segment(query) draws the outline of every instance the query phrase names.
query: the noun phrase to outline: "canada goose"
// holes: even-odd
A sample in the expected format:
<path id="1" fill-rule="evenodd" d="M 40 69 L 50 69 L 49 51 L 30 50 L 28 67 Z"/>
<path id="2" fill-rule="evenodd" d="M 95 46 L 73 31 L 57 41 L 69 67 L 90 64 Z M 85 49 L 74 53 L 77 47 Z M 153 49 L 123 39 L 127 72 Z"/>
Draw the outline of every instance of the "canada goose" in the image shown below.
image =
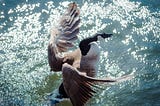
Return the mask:
<path id="1" fill-rule="evenodd" d="M 63 79 L 63 83 L 60 85 L 59 90 L 60 95 L 65 98 L 70 98 L 71 102 L 74 106 L 84 106 L 84 105 L 93 95 L 93 93 L 96 93 L 92 88 L 96 82 L 114 82 L 117 80 L 107 80 L 97 79 L 95 78 L 96 72 L 97 61 L 99 60 L 99 55 L 100 51 L 96 42 L 99 38 L 100 37 L 105 39 L 109 37 L 113 34 L 104 34 L 106 33 L 99 34 L 95 34 L 94 36 L 87 38 L 83 40 L 79 43 L 79 48 L 75 50 L 72 52 L 67 52 L 69 48 L 74 46 L 72 41 L 74 41 L 78 38 L 77 35 L 79 32 L 79 26 L 80 20 L 79 15 L 80 13 L 78 8 L 77 7 L 76 3 L 70 3 L 68 8 L 66 12 L 62 17 L 60 21 L 59 26 L 56 27 L 51 30 L 51 36 L 48 47 L 48 59 L 51 70 L 56 72 L 58 71 L 62 71 Z M 61 54 L 64 53 L 63 55 Z"/>

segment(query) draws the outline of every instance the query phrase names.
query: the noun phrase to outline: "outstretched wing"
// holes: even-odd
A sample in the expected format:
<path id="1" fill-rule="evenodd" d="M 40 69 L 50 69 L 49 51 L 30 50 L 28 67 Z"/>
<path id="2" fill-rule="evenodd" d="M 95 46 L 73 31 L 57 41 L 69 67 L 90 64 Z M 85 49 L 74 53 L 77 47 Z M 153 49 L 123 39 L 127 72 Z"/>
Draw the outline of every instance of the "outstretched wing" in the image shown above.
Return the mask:
<path id="1" fill-rule="evenodd" d="M 66 52 L 68 49 L 69 48 L 75 46 L 73 45 L 73 41 L 74 41 L 78 38 L 77 35 L 79 32 L 79 25 L 80 21 L 79 14 L 80 13 L 78 7 L 77 9 L 77 5 L 75 3 L 71 3 L 67 6 L 69 6 L 66 12 L 62 17 L 59 23 L 59 26 L 57 28 L 53 28 L 51 31 L 51 36 L 50 43 L 58 53 L 62 52 Z"/>
<path id="2" fill-rule="evenodd" d="M 84 106 L 85 103 L 92 97 L 95 92 L 96 94 L 96 91 L 91 88 L 94 87 L 97 82 L 115 82 L 115 80 L 101 80 L 86 76 L 84 73 L 80 72 L 76 69 L 70 65 L 66 63 L 65 63 L 62 68 L 63 78 L 63 82 L 65 90 L 71 101 L 73 105 L 74 106 Z"/>

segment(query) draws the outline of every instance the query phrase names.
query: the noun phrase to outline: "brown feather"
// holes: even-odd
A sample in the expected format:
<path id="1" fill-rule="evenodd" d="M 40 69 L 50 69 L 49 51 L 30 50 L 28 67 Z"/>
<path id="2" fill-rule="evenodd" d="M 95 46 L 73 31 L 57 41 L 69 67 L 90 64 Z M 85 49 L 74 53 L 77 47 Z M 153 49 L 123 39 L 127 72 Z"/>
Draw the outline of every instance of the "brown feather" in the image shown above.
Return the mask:
<path id="1" fill-rule="evenodd" d="M 74 46 L 73 41 L 77 40 L 77 35 L 79 32 L 79 25 L 80 21 L 79 14 L 79 9 L 78 9 L 76 4 L 75 3 L 71 3 L 70 5 L 69 3 L 69 6 L 67 10 L 67 13 L 63 15 L 60 21 L 58 28 L 53 28 L 51 32 L 51 37 L 50 44 L 57 48 L 58 51 L 56 51 L 60 53 L 62 52 L 66 52 L 69 48 Z"/>
<path id="2" fill-rule="evenodd" d="M 84 106 L 84 105 L 96 92 L 97 91 L 93 90 L 94 85 L 98 82 L 110 82 L 110 80 L 105 80 L 105 79 L 103 80 L 90 77 L 85 75 L 77 70 L 77 69 L 66 63 L 64 64 L 63 65 L 62 70 L 63 78 L 63 82 L 65 90 L 71 101 L 73 105 L 74 106 Z M 112 83 L 112 80 L 111 81 Z"/>

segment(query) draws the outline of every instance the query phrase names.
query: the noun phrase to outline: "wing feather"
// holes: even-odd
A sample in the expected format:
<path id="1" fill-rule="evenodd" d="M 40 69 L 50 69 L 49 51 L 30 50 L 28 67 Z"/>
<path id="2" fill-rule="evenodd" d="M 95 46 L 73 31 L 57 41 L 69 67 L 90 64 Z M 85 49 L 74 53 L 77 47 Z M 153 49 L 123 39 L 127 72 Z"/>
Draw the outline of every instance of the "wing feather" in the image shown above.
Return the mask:
<path id="1" fill-rule="evenodd" d="M 63 63 L 62 70 L 63 78 L 63 82 L 65 90 L 71 101 L 73 105 L 74 106 L 84 106 L 84 105 L 96 92 L 96 88 L 94 89 L 93 90 L 94 86 L 98 83 L 96 82 L 116 82 L 113 80 L 105 80 L 105 79 L 103 80 L 90 77 L 89 77 L 82 73 L 77 70 L 77 69 L 66 63 L 64 65 Z"/>
<path id="2" fill-rule="evenodd" d="M 59 24 L 60 25 L 56 28 L 53 28 L 51 31 L 51 37 L 50 44 L 51 44 L 55 47 L 56 47 L 58 51 L 56 52 L 66 52 L 69 48 L 74 46 L 73 42 L 78 39 L 77 35 L 79 32 L 79 26 L 80 20 L 79 16 L 80 12 L 76 4 L 77 3 L 70 3 L 68 6 L 68 8 L 66 12 L 61 18 Z"/>

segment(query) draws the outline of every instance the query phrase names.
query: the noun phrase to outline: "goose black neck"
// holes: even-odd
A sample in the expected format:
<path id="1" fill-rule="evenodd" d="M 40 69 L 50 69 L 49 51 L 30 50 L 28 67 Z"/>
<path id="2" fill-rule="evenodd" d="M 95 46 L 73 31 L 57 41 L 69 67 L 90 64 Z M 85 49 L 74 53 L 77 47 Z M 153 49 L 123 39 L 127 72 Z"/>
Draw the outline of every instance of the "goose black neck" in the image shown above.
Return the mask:
<path id="1" fill-rule="evenodd" d="M 90 48 L 90 44 L 89 46 L 90 43 L 98 40 L 97 37 L 97 35 L 94 35 L 96 36 L 85 38 L 87 39 L 84 39 L 80 42 L 79 47 L 81 51 L 81 54 L 84 56 L 87 54 Z"/>
<path id="2" fill-rule="evenodd" d="M 94 36 L 90 37 L 84 39 L 80 42 L 79 47 L 81 51 L 81 54 L 84 56 L 87 54 L 90 48 L 90 44 L 89 46 L 90 43 L 98 40 L 98 36 L 100 36 L 105 39 L 106 38 L 111 37 L 112 34 L 100 33 L 95 34 Z"/>

